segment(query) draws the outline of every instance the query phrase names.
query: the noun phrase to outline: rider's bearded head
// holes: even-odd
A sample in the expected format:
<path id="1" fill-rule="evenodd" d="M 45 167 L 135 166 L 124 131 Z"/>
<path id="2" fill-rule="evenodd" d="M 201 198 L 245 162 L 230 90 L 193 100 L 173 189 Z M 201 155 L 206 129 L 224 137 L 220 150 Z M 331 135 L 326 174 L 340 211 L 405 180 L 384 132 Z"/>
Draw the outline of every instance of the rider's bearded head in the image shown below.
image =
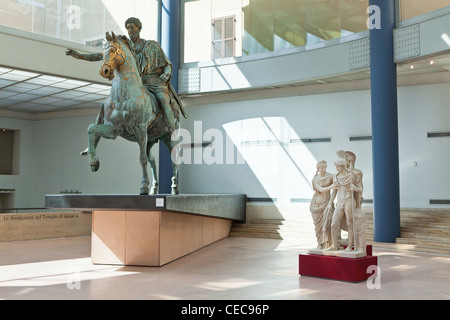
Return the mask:
<path id="1" fill-rule="evenodd" d="M 133 24 L 139 29 L 135 31 L 128 29 L 127 28 L 130 39 L 134 42 L 139 39 L 139 35 L 142 28 L 142 24 L 140 20 L 139 19 L 134 17 L 131 17 L 126 20 L 125 25 L 126 29 L 128 24 Z"/>

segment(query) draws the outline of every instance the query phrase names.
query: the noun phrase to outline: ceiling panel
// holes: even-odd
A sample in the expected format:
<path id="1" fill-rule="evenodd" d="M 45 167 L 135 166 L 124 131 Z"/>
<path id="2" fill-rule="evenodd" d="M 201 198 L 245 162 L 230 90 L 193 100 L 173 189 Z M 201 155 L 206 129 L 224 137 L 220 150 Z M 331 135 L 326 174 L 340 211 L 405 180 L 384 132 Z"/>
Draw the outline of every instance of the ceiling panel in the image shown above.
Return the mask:
<path id="1" fill-rule="evenodd" d="M 97 107 L 109 94 L 111 86 L 61 77 L 50 76 L 27 71 L 17 70 L 0 66 L 0 110 L 4 110 L 34 113 L 75 109 Z"/>
<path id="2" fill-rule="evenodd" d="M 101 102 L 109 95 L 111 86 L 107 85 L 76 80 L 65 77 L 57 77 L 19 70 L 15 70 L 7 67 L 0 66 L 0 110 L 4 110 L 34 113 L 58 111 L 98 107 Z M 408 63 L 399 64 L 397 70 L 399 75 L 417 74 L 439 72 L 449 72 L 450 68 L 450 54 L 447 54 Z M 312 81 L 307 81 L 294 84 L 303 86 L 334 82 L 346 82 L 371 78 L 369 70 L 361 70 L 360 72 L 350 73 L 344 76 L 319 79 Z"/>

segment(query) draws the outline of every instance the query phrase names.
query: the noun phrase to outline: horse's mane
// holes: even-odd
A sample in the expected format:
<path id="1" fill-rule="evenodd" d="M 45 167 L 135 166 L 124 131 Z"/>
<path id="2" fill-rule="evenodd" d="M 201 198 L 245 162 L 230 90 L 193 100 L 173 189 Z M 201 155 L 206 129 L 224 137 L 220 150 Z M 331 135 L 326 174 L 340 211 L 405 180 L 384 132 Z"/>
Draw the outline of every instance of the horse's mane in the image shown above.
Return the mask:
<path id="1" fill-rule="evenodd" d="M 132 46 L 131 41 L 132 40 L 130 40 L 124 35 L 118 35 L 117 38 L 119 40 L 126 45 L 127 48 L 131 51 Z"/>

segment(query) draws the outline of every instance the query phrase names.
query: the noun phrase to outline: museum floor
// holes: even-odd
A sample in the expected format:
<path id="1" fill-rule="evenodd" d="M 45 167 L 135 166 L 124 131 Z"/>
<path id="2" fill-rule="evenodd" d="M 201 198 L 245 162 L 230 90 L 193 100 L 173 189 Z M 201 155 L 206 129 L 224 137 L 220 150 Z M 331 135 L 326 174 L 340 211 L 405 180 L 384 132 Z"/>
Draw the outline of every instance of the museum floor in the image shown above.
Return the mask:
<path id="1" fill-rule="evenodd" d="M 69 299 L 132 299 L 245 300 L 334 299 L 430 299 L 445 300 L 450 299 L 450 256 L 442 256 L 424 253 L 395 251 L 388 249 L 374 248 L 374 254 L 379 257 L 380 275 L 378 288 L 369 289 L 367 282 L 353 283 L 298 276 L 298 253 L 304 253 L 312 244 L 305 243 L 301 244 L 284 240 L 229 237 L 161 267 L 123 267 L 107 265 L 92 265 L 90 261 L 90 237 L 57 239 L 0 243 L 0 298 L 5 300 L 26 299 L 62 300 Z"/>

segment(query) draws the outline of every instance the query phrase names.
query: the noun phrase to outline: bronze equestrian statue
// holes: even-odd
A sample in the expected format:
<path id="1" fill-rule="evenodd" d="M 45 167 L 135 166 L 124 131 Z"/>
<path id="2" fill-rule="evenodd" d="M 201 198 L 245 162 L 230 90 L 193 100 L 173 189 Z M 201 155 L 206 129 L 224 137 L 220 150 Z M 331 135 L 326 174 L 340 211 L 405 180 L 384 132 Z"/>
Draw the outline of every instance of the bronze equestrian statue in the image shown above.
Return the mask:
<path id="1" fill-rule="evenodd" d="M 114 139 L 118 136 L 138 143 L 140 148 L 140 161 L 143 171 L 142 186 L 139 194 L 156 194 L 158 189 L 158 181 L 155 161 L 150 151 L 153 145 L 159 140 L 166 144 L 171 154 L 179 142 L 176 136 L 176 131 L 179 127 L 180 114 L 187 117 L 181 102 L 170 82 L 172 71 L 172 64 L 156 41 L 140 39 L 140 33 L 142 25 L 138 18 L 130 18 L 124 23 L 130 38 L 107 33 L 106 38 L 107 42 L 102 53 L 82 54 L 68 48 L 65 54 L 87 61 L 103 61 L 100 71 L 102 76 L 112 81 L 110 96 L 101 104 L 99 113 L 95 124 L 91 124 L 88 129 L 88 148 L 80 154 L 88 155 L 92 171 L 97 171 L 99 167 L 99 161 L 95 153 L 96 147 L 101 137 L 109 139 Z M 171 194 L 178 194 L 178 183 L 177 178 L 178 164 L 172 160 L 173 173 Z M 147 170 L 148 161 L 152 169 L 153 184 L 150 191 Z"/>

